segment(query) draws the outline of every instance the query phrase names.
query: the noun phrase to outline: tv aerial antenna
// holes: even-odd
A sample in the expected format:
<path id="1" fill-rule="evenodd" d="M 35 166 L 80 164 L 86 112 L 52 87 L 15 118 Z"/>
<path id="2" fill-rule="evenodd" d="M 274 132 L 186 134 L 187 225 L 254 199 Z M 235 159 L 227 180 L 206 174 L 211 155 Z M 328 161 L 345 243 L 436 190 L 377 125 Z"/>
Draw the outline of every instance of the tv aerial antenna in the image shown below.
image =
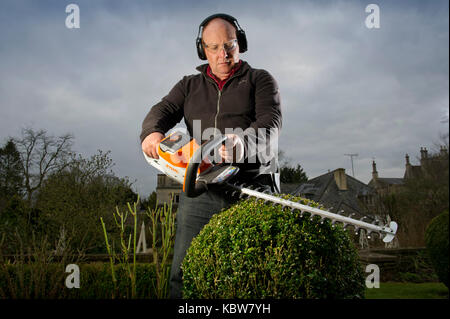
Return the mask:
<path id="1" fill-rule="evenodd" d="M 353 157 L 355 157 L 359 155 L 355 153 L 351 153 L 353 154 L 344 154 L 345 156 L 349 156 L 351 160 L 352 171 L 352 175 L 354 178 L 354 175 L 355 177 L 354 172 Z"/>

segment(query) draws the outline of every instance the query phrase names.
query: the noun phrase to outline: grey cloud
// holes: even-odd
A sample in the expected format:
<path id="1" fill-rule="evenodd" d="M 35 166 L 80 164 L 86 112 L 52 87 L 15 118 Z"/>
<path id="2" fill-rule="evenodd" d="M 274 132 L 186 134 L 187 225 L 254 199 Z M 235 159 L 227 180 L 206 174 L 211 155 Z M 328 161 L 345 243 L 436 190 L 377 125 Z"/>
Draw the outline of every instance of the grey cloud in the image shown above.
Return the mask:
<path id="1" fill-rule="evenodd" d="M 0 103 L 1 107 L 0 136 L 17 135 L 21 127 L 30 124 L 56 134 L 71 132 L 75 135 L 75 148 L 88 156 L 98 149 L 111 150 L 117 174 L 137 180 L 135 187 L 144 196 L 156 187 L 156 172 L 145 163 L 140 150 L 138 137 L 142 120 L 150 107 L 161 99 L 183 75 L 196 73 L 194 67 L 203 62 L 196 57 L 194 45 L 198 24 L 206 15 L 217 12 L 226 12 L 236 16 L 249 37 L 249 51 L 241 56 L 253 66 L 266 69 L 278 80 L 282 96 L 284 119 L 280 148 L 291 158 L 302 165 L 310 178 L 341 166 L 351 173 L 350 160 L 343 153 L 358 153 L 355 163 L 356 177 L 366 182 L 370 179 L 372 157 L 376 158 L 379 175 L 400 177 L 403 173 L 404 154 L 408 152 L 413 160 L 421 146 L 431 146 L 444 126 L 439 122 L 448 108 L 448 14 L 442 11 L 446 1 L 437 1 L 425 8 L 418 1 L 404 6 L 390 2 L 380 2 L 382 18 L 380 30 L 370 30 L 364 27 L 365 3 L 353 1 L 306 2 L 288 1 L 281 4 L 270 1 L 231 2 L 234 5 L 205 2 L 165 4 L 161 2 L 129 2 L 124 6 L 118 2 L 96 2 L 92 4 L 80 1 L 82 20 L 80 30 L 68 30 L 63 25 L 64 13 L 62 5 L 33 6 L 33 10 L 21 14 L 21 23 L 4 16 L 0 37 L 9 44 L 0 48 Z M 13 28 L 3 28 L 8 21 Z"/>

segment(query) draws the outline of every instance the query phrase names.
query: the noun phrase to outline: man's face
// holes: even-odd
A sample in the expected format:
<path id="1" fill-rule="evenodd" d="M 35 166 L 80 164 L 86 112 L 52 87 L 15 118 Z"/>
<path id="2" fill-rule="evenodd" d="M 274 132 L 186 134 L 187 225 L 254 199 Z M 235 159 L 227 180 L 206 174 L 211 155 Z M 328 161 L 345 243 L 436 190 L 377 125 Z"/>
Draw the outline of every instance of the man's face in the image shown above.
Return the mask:
<path id="1" fill-rule="evenodd" d="M 202 37 L 203 44 L 205 49 L 205 53 L 211 68 L 212 73 L 222 80 L 228 77 L 235 64 L 239 62 L 239 48 L 236 37 L 236 31 L 232 24 L 225 20 L 218 18 L 211 20 L 203 30 Z"/>

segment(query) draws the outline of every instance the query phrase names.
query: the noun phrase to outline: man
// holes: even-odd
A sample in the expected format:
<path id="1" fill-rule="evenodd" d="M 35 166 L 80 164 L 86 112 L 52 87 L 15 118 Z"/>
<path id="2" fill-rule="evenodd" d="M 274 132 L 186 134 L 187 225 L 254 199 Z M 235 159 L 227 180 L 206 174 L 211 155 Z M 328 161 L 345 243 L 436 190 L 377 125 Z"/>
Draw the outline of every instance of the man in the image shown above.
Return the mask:
<path id="1" fill-rule="evenodd" d="M 159 142 L 164 138 L 164 134 L 184 118 L 189 133 L 196 138 L 199 144 L 208 139 L 207 135 L 195 136 L 196 125 L 200 123 L 203 133 L 212 128 L 215 135 L 217 131 L 230 137 L 219 151 L 223 162 L 230 162 L 240 168 L 236 181 L 250 183 L 274 192 L 278 191 L 277 169 L 276 152 L 270 147 L 278 141 L 278 131 L 281 127 L 281 110 L 277 83 L 267 71 L 251 68 L 247 62 L 240 60 L 239 54 L 247 50 L 247 40 L 236 19 L 226 14 L 216 14 L 207 18 L 201 23 L 197 40 L 197 51 L 200 58 L 209 62 L 196 68 L 201 73 L 183 77 L 163 100 L 152 107 L 143 122 L 141 135 L 142 149 L 149 157 L 158 158 L 157 149 Z M 177 217 L 177 227 L 173 260 L 170 278 L 171 298 L 181 298 L 182 278 L 181 263 L 192 240 L 208 222 L 213 215 L 235 203 L 237 199 L 226 196 L 220 186 L 210 186 L 207 192 L 195 198 L 189 198 L 181 194 Z"/>

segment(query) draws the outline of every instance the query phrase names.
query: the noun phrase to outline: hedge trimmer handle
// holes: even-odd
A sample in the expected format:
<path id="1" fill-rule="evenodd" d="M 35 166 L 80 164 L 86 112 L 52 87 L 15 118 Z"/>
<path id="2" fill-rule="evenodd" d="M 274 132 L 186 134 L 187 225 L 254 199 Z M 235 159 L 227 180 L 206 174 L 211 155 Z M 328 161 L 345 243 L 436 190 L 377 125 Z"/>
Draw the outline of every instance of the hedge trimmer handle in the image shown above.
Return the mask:
<path id="1" fill-rule="evenodd" d="M 219 135 L 201 145 L 201 147 L 196 150 L 190 160 L 186 169 L 185 177 L 183 185 L 183 190 L 188 197 L 196 197 L 204 193 L 207 189 L 207 183 L 202 180 L 198 180 L 198 171 L 199 167 L 202 162 L 212 151 L 216 149 L 220 146 L 226 141 L 227 137 L 224 135 Z"/>

